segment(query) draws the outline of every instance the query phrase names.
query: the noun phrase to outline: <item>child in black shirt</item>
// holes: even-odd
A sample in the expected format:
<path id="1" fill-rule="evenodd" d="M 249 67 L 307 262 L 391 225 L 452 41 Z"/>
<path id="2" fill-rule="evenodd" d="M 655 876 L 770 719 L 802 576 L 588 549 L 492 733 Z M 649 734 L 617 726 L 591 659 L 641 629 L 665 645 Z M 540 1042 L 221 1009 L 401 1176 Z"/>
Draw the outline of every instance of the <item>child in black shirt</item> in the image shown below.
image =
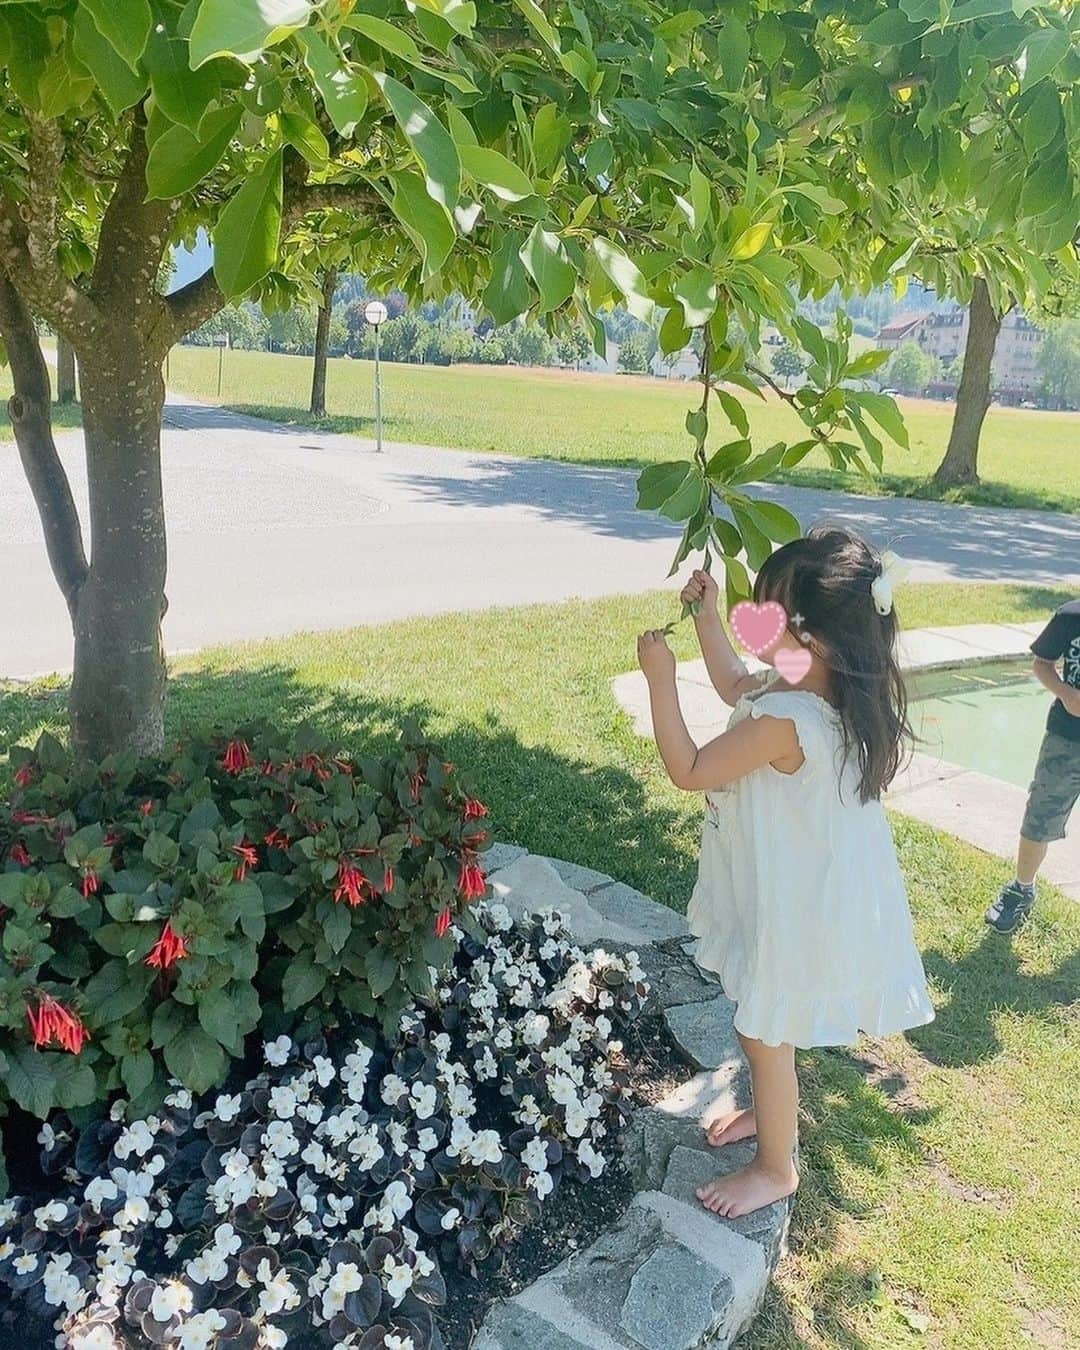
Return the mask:
<path id="1" fill-rule="evenodd" d="M 1017 858 L 1016 878 L 1002 889 L 1000 895 L 987 911 L 986 921 L 999 932 L 1011 933 L 1025 921 L 1035 901 L 1035 877 L 1046 855 L 1049 842 L 1064 838 L 1067 821 L 1080 793 L 1080 599 L 1064 604 L 1031 646 L 1036 676 L 1056 698 L 1048 715 L 1047 728 L 1038 757 L 1022 826 Z M 1056 666 L 1059 661 L 1063 663 L 1060 675 Z"/>

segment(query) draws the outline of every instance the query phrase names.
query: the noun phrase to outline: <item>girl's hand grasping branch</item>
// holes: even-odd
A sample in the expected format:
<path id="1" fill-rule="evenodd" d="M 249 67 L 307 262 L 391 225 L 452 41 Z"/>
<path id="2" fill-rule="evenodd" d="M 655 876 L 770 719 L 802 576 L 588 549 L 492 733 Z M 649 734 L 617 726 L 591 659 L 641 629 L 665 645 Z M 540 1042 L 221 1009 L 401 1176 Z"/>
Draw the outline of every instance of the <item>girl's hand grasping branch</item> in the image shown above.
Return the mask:
<path id="1" fill-rule="evenodd" d="M 639 664 L 648 681 L 674 680 L 676 667 L 675 657 L 668 645 L 663 632 L 659 630 L 649 630 L 638 637 L 637 650 Z"/>
<path id="2" fill-rule="evenodd" d="M 680 594 L 681 602 L 692 609 L 696 621 L 701 619 L 718 618 L 719 585 L 709 572 L 697 568 L 692 574 Z"/>

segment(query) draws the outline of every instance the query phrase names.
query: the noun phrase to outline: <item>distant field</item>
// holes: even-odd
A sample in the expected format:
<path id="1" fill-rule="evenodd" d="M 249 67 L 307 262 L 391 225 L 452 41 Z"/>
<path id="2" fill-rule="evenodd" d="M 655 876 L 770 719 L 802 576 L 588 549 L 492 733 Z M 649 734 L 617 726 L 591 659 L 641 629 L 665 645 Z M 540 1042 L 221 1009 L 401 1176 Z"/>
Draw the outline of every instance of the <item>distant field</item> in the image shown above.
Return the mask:
<path id="1" fill-rule="evenodd" d="M 643 377 L 589 375 L 538 368 L 412 366 L 386 363 L 383 368 L 384 436 L 391 439 L 521 456 L 630 467 L 682 456 L 688 447 L 682 417 L 697 397 L 694 384 Z M 1080 512 L 1080 415 L 994 408 L 986 420 L 980 459 L 983 485 L 954 499 Z M 948 436 L 953 406 L 925 400 L 900 399 L 911 439 L 911 450 L 886 445 L 885 474 L 873 483 L 829 470 L 822 455 L 812 454 L 788 480 L 805 485 L 900 495 L 935 495 L 927 480 L 941 458 Z M 238 351 L 224 353 L 222 404 L 284 422 L 310 424 L 307 406 L 312 362 L 303 358 Z M 370 362 L 339 359 L 329 361 L 326 429 L 373 435 L 373 369 Z M 216 398 L 217 351 L 181 346 L 170 353 L 170 385 L 214 402 Z M 763 402 L 742 394 L 761 448 L 780 438 L 798 439 L 800 423 L 774 396 Z M 712 438 L 717 445 L 729 438 L 729 429 L 717 424 Z"/>

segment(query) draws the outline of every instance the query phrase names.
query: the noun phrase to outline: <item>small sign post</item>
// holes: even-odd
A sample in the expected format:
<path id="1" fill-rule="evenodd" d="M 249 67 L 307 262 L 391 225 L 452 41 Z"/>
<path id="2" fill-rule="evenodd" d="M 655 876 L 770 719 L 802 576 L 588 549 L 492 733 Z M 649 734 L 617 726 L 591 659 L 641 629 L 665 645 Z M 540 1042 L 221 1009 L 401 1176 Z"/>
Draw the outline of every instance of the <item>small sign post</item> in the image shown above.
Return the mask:
<path id="1" fill-rule="evenodd" d="M 219 351 L 219 357 L 217 373 L 217 396 L 220 401 L 222 389 L 222 379 L 223 353 L 225 348 L 229 346 L 229 334 L 226 332 L 214 336 L 213 340 Z"/>
<path id="2" fill-rule="evenodd" d="M 378 453 L 382 453 L 381 377 L 380 358 L 380 327 L 387 318 L 388 312 L 385 303 L 373 299 L 365 306 L 364 315 L 366 320 L 374 329 L 375 394 L 376 448 Z"/>

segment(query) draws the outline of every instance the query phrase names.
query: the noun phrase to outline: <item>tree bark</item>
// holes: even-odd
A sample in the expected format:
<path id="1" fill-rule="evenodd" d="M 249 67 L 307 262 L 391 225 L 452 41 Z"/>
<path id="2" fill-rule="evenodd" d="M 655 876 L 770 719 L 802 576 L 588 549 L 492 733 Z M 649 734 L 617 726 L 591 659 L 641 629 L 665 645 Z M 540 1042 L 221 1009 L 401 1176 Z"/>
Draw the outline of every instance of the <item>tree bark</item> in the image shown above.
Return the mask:
<path id="1" fill-rule="evenodd" d="M 165 610 L 166 543 L 160 460 L 160 426 L 165 391 L 160 360 L 134 330 L 78 350 L 83 390 L 83 412 L 89 484 L 92 561 L 75 613 L 74 669 L 70 700 L 72 742 L 79 751 L 93 757 L 128 750 L 149 754 L 160 749 L 163 740 L 166 669 L 160 624 Z"/>
<path id="2" fill-rule="evenodd" d="M 30 312 L 5 272 L 0 270 L 0 333 L 5 343 L 15 389 L 8 406 L 19 454 L 40 516 L 51 568 L 74 621 L 80 591 L 88 572 L 77 508 L 52 435 L 50 378 Z"/>
<path id="3" fill-rule="evenodd" d="M 986 282 L 977 276 L 969 309 L 969 324 L 961 379 L 957 394 L 954 417 L 946 453 L 934 476 L 934 484 L 944 487 L 978 484 L 977 463 L 981 428 L 990 404 L 992 364 L 1001 318 L 993 309 Z"/>
<path id="4" fill-rule="evenodd" d="M 56 351 L 56 402 L 61 405 L 69 405 L 77 402 L 76 367 L 74 348 L 64 335 L 58 333 Z"/>
<path id="5" fill-rule="evenodd" d="M 333 299 L 337 284 L 337 267 L 328 267 L 323 271 L 322 300 L 318 313 L 315 337 L 313 374 L 310 405 L 311 416 L 326 418 L 326 384 L 328 343 Z"/>

